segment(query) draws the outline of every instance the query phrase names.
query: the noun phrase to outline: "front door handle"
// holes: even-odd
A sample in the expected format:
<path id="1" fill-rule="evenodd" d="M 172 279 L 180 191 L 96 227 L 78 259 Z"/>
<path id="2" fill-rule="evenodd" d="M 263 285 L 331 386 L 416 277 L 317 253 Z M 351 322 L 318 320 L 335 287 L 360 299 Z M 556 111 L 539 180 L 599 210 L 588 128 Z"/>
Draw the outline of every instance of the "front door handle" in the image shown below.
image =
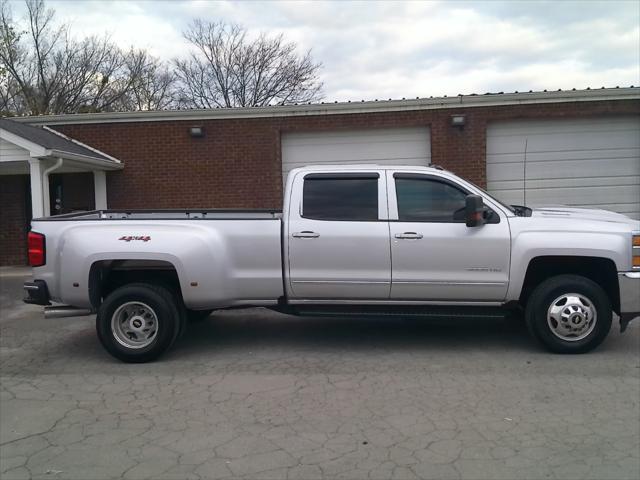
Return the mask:
<path id="1" fill-rule="evenodd" d="M 395 238 L 400 239 L 422 239 L 423 235 L 419 233 L 413 232 L 403 232 L 405 233 L 401 233 L 395 234 Z"/>
<path id="2" fill-rule="evenodd" d="M 315 232 L 309 231 L 304 231 L 300 232 L 297 232 L 292 234 L 293 237 L 298 238 L 317 238 L 321 235 L 320 234 Z"/>

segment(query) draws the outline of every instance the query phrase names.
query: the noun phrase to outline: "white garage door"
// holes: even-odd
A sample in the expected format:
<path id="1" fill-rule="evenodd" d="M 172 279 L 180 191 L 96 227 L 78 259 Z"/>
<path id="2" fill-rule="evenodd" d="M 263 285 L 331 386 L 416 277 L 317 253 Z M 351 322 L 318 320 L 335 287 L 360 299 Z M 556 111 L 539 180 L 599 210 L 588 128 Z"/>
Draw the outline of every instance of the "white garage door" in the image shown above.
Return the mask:
<path id="1" fill-rule="evenodd" d="M 488 190 L 509 204 L 525 204 L 525 189 L 527 206 L 562 205 L 593 207 L 619 212 L 636 219 L 640 219 L 640 117 L 616 117 L 608 118 L 569 120 L 514 121 L 490 124 L 487 131 L 487 182 Z"/>
<path id="2" fill-rule="evenodd" d="M 373 129 L 354 131 L 299 133 L 285 133 L 282 137 L 282 169 L 285 180 L 290 169 L 308 165 L 374 164 L 387 165 L 416 165 L 425 166 L 430 164 L 430 134 L 428 128 L 404 128 L 402 129 Z"/>

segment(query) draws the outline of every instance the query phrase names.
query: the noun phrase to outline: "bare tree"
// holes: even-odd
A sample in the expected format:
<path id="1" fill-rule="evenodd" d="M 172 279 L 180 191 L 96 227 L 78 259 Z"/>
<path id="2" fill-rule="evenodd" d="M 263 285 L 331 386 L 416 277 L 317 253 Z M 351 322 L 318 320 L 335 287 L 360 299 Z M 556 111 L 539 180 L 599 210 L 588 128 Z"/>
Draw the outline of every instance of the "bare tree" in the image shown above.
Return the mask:
<path id="1" fill-rule="evenodd" d="M 25 110 L 20 93 L 20 88 L 10 75 L 7 70 L 0 66 L 0 116 L 9 116 Z"/>
<path id="2" fill-rule="evenodd" d="M 144 51 L 140 51 L 131 59 L 135 62 L 139 62 L 142 67 L 130 69 L 138 73 L 132 79 L 131 89 L 121 103 L 124 110 L 157 110 L 168 109 L 176 106 L 177 95 L 175 90 L 177 78 L 175 72 L 157 58 L 150 55 Z"/>
<path id="3" fill-rule="evenodd" d="M 270 38 L 263 34 L 254 40 L 248 39 L 246 30 L 241 26 L 195 20 L 183 34 L 185 39 L 191 43 L 195 50 L 185 59 L 174 60 L 180 85 L 180 101 L 183 106 L 201 108 L 262 106 L 274 103 L 281 104 L 299 103 L 319 100 L 322 96 L 322 84 L 317 76 L 322 64 L 313 62 L 310 51 L 301 56 L 296 53 L 296 44 L 285 42 L 282 35 Z"/>
<path id="4" fill-rule="evenodd" d="M 125 53 L 107 38 L 90 37 L 79 40 L 71 38 L 67 24 L 56 25 L 54 21 L 55 11 L 46 8 L 43 0 L 26 0 L 27 14 L 24 25 L 14 22 L 7 0 L 0 0 L 0 102 L 4 102 L 6 108 L 20 114 L 44 114 L 115 110 L 125 108 L 127 96 L 132 92 L 135 82 L 139 82 L 149 64 L 146 52 L 131 50 Z M 158 92 L 154 92 L 155 103 L 161 103 L 158 99 Z"/>

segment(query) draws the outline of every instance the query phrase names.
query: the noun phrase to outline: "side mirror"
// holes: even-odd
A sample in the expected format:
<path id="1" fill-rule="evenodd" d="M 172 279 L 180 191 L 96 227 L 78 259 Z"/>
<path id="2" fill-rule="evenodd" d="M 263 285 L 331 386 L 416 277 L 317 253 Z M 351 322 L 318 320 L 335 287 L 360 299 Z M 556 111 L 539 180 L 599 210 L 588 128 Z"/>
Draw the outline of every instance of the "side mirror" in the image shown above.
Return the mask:
<path id="1" fill-rule="evenodd" d="M 466 196 L 465 201 L 465 205 L 466 227 L 474 227 L 483 225 L 485 223 L 484 214 L 484 206 L 482 197 L 478 195 L 471 194 Z"/>

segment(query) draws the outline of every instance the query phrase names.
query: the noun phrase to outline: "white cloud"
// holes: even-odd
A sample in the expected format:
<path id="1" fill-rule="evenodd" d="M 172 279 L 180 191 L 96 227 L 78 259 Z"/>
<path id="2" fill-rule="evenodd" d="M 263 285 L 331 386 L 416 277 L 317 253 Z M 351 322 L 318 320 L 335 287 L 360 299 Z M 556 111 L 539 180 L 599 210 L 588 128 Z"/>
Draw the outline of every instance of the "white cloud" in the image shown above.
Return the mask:
<path id="1" fill-rule="evenodd" d="M 66 1 L 48 2 L 58 13 L 59 18 L 73 23 L 73 31 L 78 35 L 111 33 L 114 40 L 123 47 L 134 46 L 147 48 L 165 60 L 183 54 L 188 48 L 180 34 L 192 18 L 236 22 L 244 25 L 255 35 L 262 31 L 271 34 L 284 33 L 286 38 L 297 43 L 301 51 L 312 49 L 314 57 L 324 65 L 322 74 L 327 100 L 358 100 L 362 98 L 392 98 L 537 89 L 577 88 L 640 84 L 640 1 L 570 2 L 352 2 L 244 2 L 194 0 L 185 2 L 117 1 Z"/>

